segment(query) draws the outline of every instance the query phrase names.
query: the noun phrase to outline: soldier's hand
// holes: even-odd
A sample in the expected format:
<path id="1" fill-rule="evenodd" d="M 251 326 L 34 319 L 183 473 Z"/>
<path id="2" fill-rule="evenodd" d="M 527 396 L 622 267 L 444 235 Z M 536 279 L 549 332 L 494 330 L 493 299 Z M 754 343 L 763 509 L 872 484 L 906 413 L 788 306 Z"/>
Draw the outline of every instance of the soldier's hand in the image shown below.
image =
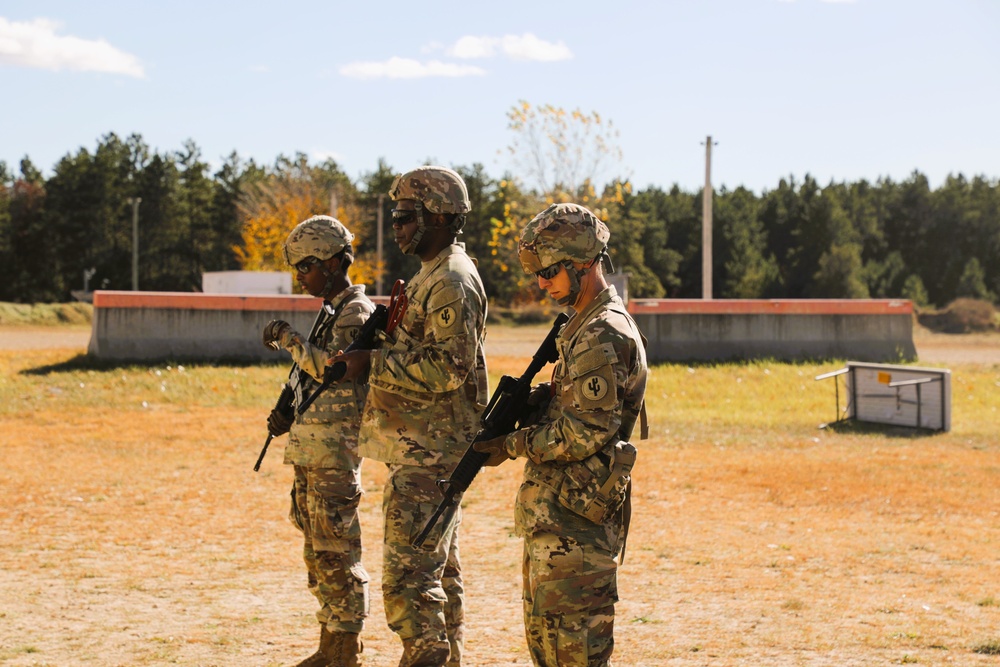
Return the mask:
<path id="1" fill-rule="evenodd" d="M 484 466 L 495 467 L 510 459 L 504 447 L 506 435 L 502 435 L 491 439 L 474 443 L 473 447 L 476 452 L 490 455 L 489 459 L 484 463 Z"/>
<path id="2" fill-rule="evenodd" d="M 340 351 L 328 360 L 327 365 L 332 366 L 338 363 L 342 363 L 346 365 L 346 371 L 340 381 L 352 381 L 362 376 L 369 369 L 371 354 L 371 350 L 358 349 L 347 352 Z"/>
<path id="3" fill-rule="evenodd" d="M 527 405 L 534 407 L 546 405 L 551 398 L 552 387 L 550 382 L 543 382 L 532 388 L 526 400 Z"/>
<path id="4" fill-rule="evenodd" d="M 268 431 L 272 436 L 277 437 L 289 432 L 294 419 L 294 415 L 286 415 L 277 409 L 273 409 L 270 414 L 267 420 L 267 425 Z"/>
<path id="5" fill-rule="evenodd" d="M 544 382 L 532 388 L 526 400 L 526 410 L 518 423 L 520 427 L 530 426 L 538 423 L 544 415 L 551 400 L 551 382 Z"/>
<path id="6" fill-rule="evenodd" d="M 286 331 L 291 328 L 290 324 L 283 320 L 277 319 L 269 322 L 264 328 L 262 338 L 263 344 L 270 349 L 277 350 L 280 348 L 280 337 Z"/>

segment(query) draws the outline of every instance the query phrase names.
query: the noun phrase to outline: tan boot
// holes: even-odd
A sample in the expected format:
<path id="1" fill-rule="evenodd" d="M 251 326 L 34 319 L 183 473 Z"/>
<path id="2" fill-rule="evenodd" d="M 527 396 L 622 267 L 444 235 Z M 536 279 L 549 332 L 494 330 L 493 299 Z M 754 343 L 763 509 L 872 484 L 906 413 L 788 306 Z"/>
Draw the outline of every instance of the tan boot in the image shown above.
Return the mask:
<path id="1" fill-rule="evenodd" d="M 324 625 L 321 629 L 320 647 L 317 651 L 294 666 L 295 667 L 331 667 L 332 664 L 327 656 L 326 651 L 332 638 L 332 633 L 329 632 Z"/>
<path id="2" fill-rule="evenodd" d="M 403 654 L 399 663 L 398 667 L 445 667 L 449 657 L 450 650 L 447 642 L 441 643 L 437 642 L 429 643 L 419 638 L 403 639 Z"/>
<path id="3" fill-rule="evenodd" d="M 331 667 L 361 667 L 362 663 L 361 654 L 364 648 L 358 633 L 338 632 L 332 633 L 326 632 L 330 639 L 325 645 L 321 640 L 321 650 L 328 661 L 327 664 Z"/>

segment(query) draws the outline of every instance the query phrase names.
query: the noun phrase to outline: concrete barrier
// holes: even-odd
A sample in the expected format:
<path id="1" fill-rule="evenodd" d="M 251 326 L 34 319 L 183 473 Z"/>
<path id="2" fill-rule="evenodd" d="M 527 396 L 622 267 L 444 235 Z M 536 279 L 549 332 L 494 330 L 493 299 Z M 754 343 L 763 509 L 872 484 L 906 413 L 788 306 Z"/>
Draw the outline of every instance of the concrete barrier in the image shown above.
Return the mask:
<path id="1" fill-rule="evenodd" d="M 673 300 L 632 299 L 627 307 L 648 339 L 647 355 L 651 362 L 725 360 L 767 358 L 790 360 L 839 358 L 875 362 L 915 360 L 916 351 L 913 341 L 913 305 L 907 300 Z"/>
<path id="2" fill-rule="evenodd" d="M 631 299 L 628 307 L 649 342 L 648 355 L 651 362 L 767 358 L 790 360 L 832 358 L 877 362 L 909 360 L 917 358 L 912 335 L 912 302 L 902 300 L 665 300 Z M 322 302 L 318 298 L 298 296 L 98 291 L 94 293 L 93 327 L 88 353 L 99 359 L 144 361 L 164 359 L 269 361 L 289 358 L 288 353 L 267 350 L 260 342 L 262 327 L 271 319 L 286 319 L 298 330 L 307 333 Z M 386 296 L 372 300 L 386 302 Z"/>
<path id="3" fill-rule="evenodd" d="M 272 319 L 286 319 L 299 331 L 308 332 L 322 303 L 321 299 L 307 296 L 243 295 L 224 295 L 195 293 L 96 291 L 93 298 L 94 312 L 88 354 L 100 359 L 145 361 L 162 359 L 267 361 L 291 358 L 288 353 L 268 350 L 261 343 L 261 328 Z"/>

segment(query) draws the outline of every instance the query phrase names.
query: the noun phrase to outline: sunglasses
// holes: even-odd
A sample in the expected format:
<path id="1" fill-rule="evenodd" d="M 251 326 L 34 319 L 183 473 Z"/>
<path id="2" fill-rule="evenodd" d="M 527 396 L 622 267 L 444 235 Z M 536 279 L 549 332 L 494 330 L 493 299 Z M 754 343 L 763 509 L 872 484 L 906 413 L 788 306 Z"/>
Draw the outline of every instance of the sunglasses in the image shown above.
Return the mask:
<path id="1" fill-rule="evenodd" d="M 559 273 L 562 268 L 562 263 L 558 262 L 535 272 L 535 275 L 546 280 L 552 280 Z"/>
<path id="2" fill-rule="evenodd" d="M 416 219 L 416 210 L 402 210 L 392 209 L 392 225 L 402 227 Z"/>
<path id="3" fill-rule="evenodd" d="M 321 261 L 314 257 L 310 257 L 294 265 L 295 270 L 300 274 L 304 275 L 309 273 L 315 265 Z"/>

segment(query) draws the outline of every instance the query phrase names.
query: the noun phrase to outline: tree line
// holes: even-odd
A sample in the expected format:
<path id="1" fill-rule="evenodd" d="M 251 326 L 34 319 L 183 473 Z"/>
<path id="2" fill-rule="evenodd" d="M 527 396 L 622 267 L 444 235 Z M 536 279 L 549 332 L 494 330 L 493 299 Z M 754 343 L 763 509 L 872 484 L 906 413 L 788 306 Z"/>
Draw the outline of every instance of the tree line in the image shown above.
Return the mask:
<path id="1" fill-rule="evenodd" d="M 131 289 L 133 198 L 139 198 L 139 289 L 166 291 L 199 291 L 202 272 L 241 269 L 285 271 L 280 246 L 293 225 L 313 214 L 334 212 L 357 236 L 353 280 L 368 283 L 413 274 L 416 258 L 402 256 L 393 245 L 391 228 L 386 226 L 383 259 L 376 253 L 378 207 L 387 226 L 392 202 L 384 196 L 398 170 L 380 160 L 372 171 L 351 179 L 332 159 L 314 164 L 304 155 L 280 156 L 273 165 L 261 165 L 232 154 L 213 172 L 192 140 L 177 151 L 153 152 L 138 134 L 123 138 L 108 133 L 93 151 L 83 148 L 60 159 L 47 179 L 27 157 L 16 171 L 0 161 L 0 302 L 55 302 L 69 300 L 71 289 Z M 889 179 L 820 185 L 812 176 L 782 178 L 775 188 L 758 194 L 743 187 L 717 190 L 713 197 L 714 297 L 719 298 L 910 298 L 920 305 L 942 306 L 960 296 L 997 302 L 1000 291 L 1000 188 L 996 179 L 951 175 L 935 190 L 924 175 L 916 171 L 900 183 Z M 455 167 L 467 182 L 472 206 L 462 238 L 478 262 L 488 295 L 501 304 L 534 302 L 541 296 L 533 280 L 523 275 L 516 257 L 517 233 L 529 219 L 553 201 L 575 201 L 593 209 L 612 228 L 611 255 L 619 271 L 629 274 L 631 297 L 701 298 L 702 192 L 652 186 L 639 190 L 626 180 L 614 180 L 598 192 L 588 179 L 579 185 L 529 189 L 510 173 L 494 179 L 481 164 Z"/>

